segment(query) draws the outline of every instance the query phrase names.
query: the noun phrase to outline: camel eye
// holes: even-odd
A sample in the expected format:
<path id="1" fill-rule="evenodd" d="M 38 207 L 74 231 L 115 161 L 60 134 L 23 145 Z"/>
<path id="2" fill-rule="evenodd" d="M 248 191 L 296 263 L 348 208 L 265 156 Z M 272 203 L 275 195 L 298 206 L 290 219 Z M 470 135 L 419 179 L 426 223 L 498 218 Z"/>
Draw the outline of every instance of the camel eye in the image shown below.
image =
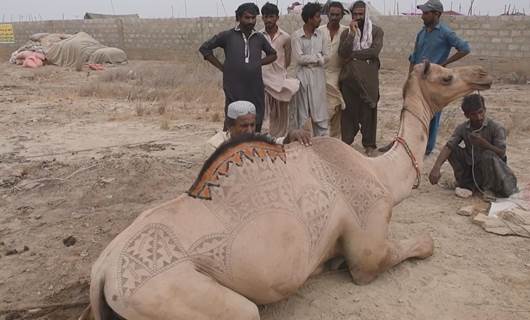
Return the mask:
<path id="1" fill-rule="evenodd" d="M 444 85 L 447 85 L 451 83 L 453 79 L 453 75 L 449 75 L 442 78 L 442 80 Z"/>

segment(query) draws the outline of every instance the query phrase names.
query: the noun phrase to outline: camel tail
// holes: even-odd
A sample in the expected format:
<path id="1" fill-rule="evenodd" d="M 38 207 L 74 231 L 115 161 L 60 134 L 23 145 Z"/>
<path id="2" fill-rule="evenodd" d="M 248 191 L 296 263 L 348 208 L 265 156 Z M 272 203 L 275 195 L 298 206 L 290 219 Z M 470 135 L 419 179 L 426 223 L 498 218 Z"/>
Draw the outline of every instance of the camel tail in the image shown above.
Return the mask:
<path id="1" fill-rule="evenodd" d="M 104 278 L 99 279 L 95 278 L 90 288 L 90 302 L 89 306 L 85 309 L 81 315 L 78 320 L 122 320 L 122 318 L 111 309 L 106 300 L 104 293 L 104 285 L 105 281 Z"/>

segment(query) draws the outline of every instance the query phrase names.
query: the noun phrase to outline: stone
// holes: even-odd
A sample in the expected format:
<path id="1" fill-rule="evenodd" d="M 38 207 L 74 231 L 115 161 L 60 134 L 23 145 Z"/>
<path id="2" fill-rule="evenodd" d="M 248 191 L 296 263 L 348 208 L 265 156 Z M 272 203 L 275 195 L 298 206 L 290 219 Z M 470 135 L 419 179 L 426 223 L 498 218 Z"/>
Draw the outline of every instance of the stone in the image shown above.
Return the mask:
<path id="1" fill-rule="evenodd" d="M 482 227 L 486 232 L 504 236 L 511 235 L 530 238 L 530 212 L 516 208 L 497 213 L 497 217 L 491 217 L 484 214 L 479 214 L 473 218 L 473 222 Z"/>
<path id="2" fill-rule="evenodd" d="M 457 187 L 455 190 L 455 192 L 456 196 L 457 196 L 464 199 L 470 198 L 473 194 L 474 193 L 470 190 L 462 188 Z"/>
<path id="3" fill-rule="evenodd" d="M 474 206 L 467 206 L 460 208 L 457 212 L 457 214 L 463 216 L 472 216 L 474 212 Z"/>
<path id="4" fill-rule="evenodd" d="M 70 247 L 74 245 L 77 241 L 76 237 L 70 236 L 68 237 L 64 239 L 63 238 L 63 243 L 66 247 Z"/>

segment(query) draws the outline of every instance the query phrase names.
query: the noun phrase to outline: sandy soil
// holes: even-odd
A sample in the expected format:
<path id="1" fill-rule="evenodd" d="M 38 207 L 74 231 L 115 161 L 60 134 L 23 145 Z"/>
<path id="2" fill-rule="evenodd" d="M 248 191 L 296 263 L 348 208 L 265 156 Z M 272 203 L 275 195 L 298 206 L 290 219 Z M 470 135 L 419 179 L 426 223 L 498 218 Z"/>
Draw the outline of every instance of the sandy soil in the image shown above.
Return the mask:
<path id="1" fill-rule="evenodd" d="M 114 96 L 112 91 L 139 81 L 134 70 L 165 67 L 157 62 L 132 62 L 129 66 L 119 67 L 122 74 L 131 75 L 130 79 L 102 82 L 102 76 L 50 67 L 35 71 L 4 64 L 0 66 L 0 239 L 0 319 L 75 319 L 87 302 L 90 267 L 103 248 L 143 210 L 175 197 L 190 186 L 205 159 L 203 144 L 220 126 L 219 115 L 222 111 L 222 95 L 218 87 L 218 77 L 206 83 L 196 80 L 194 92 L 184 89 L 163 99 L 140 102 L 131 99 L 131 92 Z M 501 237 L 486 233 L 467 218 L 455 214 L 459 208 L 471 204 L 485 208 L 486 204 L 479 198 L 464 200 L 454 197 L 452 171 L 445 166 L 441 186 L 428 185 L 426 178 L 435 157 L 426 160 L 421 188 L 395 209 L 391 225 L 392 237 L 403 238 L 423 232 L 431 233 L 435 241 L 435 255 L 424 261 L 407 261 L 385 273 L 368 286 L 355 286 L 345 271 L 333 272 L 310 279 L 298 293 L 283 302 L 261 308 L 262 319 L 481 319 L 530 319 L 530 240 L 516 237 Z M 497 83 L 492 90 L 485 92 L 490 116 L 503 122 L 509 130 L 509 161 L 522 185 L 530 181 L 529 165 L 530 135 L 530 85 L 506 85 Z M 379 141 L 383 145 L 396 133 L 404 68 L 382 70 L 382 99 L 379 111 Z M 464 118 L 455 104 L 445 111 L 439 147 L 446 140 L 449 133 Z M 206 100 L 200 91 L 214 83 L 214 94 Z M 75 238 L 75 244 L 68 247 L 62 242 L 69 237 Z M 94 84 L 104 86 L 110 82 L 114 87 L 105 91 Z"/>

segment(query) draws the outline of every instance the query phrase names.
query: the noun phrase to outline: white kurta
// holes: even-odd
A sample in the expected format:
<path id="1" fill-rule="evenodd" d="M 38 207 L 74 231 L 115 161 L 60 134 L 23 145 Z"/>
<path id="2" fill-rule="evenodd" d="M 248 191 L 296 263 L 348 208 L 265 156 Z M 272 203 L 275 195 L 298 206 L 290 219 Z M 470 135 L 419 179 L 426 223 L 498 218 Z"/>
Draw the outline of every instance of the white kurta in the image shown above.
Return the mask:
<path id="1" fill-rule="evenodd" d="M 287 73 L 285 51 L 286 44 L 290 44 L 291 39 L 288 33 L 279 28 L 277 32 L 272 39 L 269 34 L 263 29 L 260 31 L 265 37 L 276 51 L 277 55 L 277 59 L 272 63 L 262 67 L 263 80 L 265 87 L 265 91 L 271 95 L 276 100 L 284 102 L 289 102 L 294 94 L 299 90 L 299 80 L 287 77 Z"/>
<path id="2" fill-rule="evenodd" d="M 342 110 L 346 107 L 339 87 L 339 76 L 342 66 L 342 60 L 339 56 L 338 52 L 340 41 L 340 36 L 344 30 L 348 30 L 349 26 L 339 25 L 339 29 L 332 40 L 328 26 L 324 25 L 319 28 L 328 42 L 329 60 L 325 66 L 327 90 L 327 97 L 331 114 L 335 112 L 334 108 L 340 105 Z"/>
<path id="3" fill-rule="evenodd" d="M 302 28 L 292 34 L 292 43 L 293 61 L 295 64 L 296 76 L 300 82 L 300 88 L 293 100 L 293 107 L 297 110 L 296 115 L 297 126 L 301 128 L 310 116 L 313 123 L 318 125 L 323 129 L 327 129 L 328 113 L 328 104 L 326 96 L 326 78 L 324 66 L 329 59 L 328 44 L 321 30 L 316 29 L 313 35 L 308 38 Z"/>

